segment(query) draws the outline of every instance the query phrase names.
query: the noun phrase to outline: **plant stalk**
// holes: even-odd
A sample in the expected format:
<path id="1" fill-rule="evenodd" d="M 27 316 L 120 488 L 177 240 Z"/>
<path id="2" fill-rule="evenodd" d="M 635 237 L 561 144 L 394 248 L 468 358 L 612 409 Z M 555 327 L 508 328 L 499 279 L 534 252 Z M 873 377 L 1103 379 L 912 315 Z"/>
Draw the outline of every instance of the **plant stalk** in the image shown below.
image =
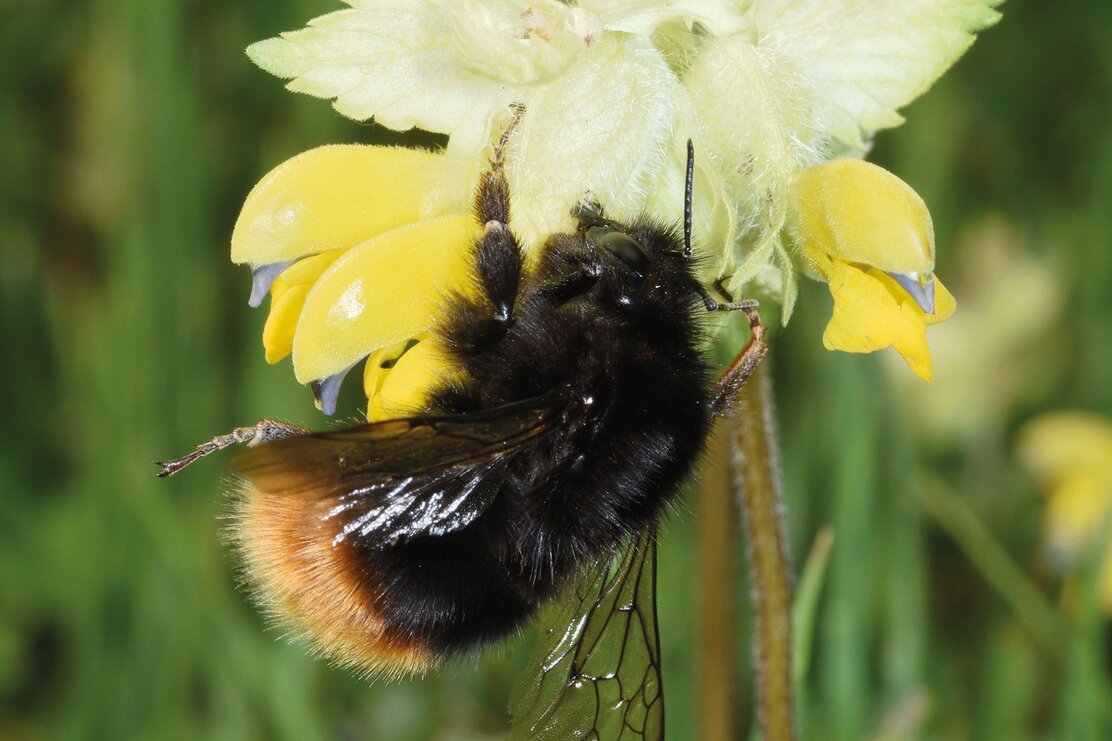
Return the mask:
<path id="1" fill-rule="evenodd" d="M 733 474 L 730 459 L 734 420 L 722 418 L 716 426 L 708 447 L 707 465 L 702 470 L 696 492 L 695 549 L 697 564 L 697 666 L 698 728 L 697 738 L 706 741 L 731 741 L 737 738 L 738 704 L 737 674 L 735 665 L 737 624 L 736 604 L 737 574 L 738 511 L 732 496 Z"/>
<path id="2" fill-rule="evenodd" d="M 764 741 L 793 741 L 797 738 L 792 677 L 791 635 L 793 585 L 786 536 L 771 388 L 766 362 L 758 367 L 741 390 L 741 411 L 734 439 L 735 474 L 746 533 L 756 619 L 755 628 L 758 721 Z"/>

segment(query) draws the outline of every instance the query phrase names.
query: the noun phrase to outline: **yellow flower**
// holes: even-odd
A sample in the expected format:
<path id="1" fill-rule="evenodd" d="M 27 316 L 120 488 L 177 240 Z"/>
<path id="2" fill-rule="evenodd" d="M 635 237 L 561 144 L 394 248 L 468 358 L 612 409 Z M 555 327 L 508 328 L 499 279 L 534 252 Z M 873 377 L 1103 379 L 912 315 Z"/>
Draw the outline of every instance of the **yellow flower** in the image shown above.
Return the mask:
<path id="1" fill-rule="evenodd" d="M 1027 424 L 1020 433 L 1018 448 L 1021 461 L 1043 485 L 1048 499 L 1045 526 L 1048 549 L 1053 560 L 1065 569 L 1074 566 L 1096 539 L 1107 534 L 1112 514 L 1112 421 L 1094 414 L 1083 412 L 1057 412 L 1044 415 Z M 1112 614 L 1112 539 L 1107 543 L 1100 578 L 1100 598 L 1106 610 Z"/>
<path id="2" fill-rule="evenodd" d="M 443 155 L 417 150 L 364 146 L 333 146 L 311 150 L 284 163 L 263 178 L 247 197 L 232 238 L 232 260 L 251 264 L 256 274 L 251 303 L 258 305 L 269 288 L 272 304 L 262 337 L 268 362 L 275 363 L 292 353 L 295 373 L 300 382 L 317 384 L 325 412 L 332 413 L 342 377 L 359 361 L 380 349 L 402 348 L 428 330 L 435 318 L 438 302 L 452 291 L 470 291 L 469 247 L 479 230 L 460 185 L 455 193 L 442 185 L 460 181 Z M 423 342 L 420 352 L 398 352 L 369 365 L 365 376 L 368 389 L 385 388 L 389 401 L 372 403 L 373 416 L 382 416 L 385 409 L 420 406 L 416 388 L 402 391 L 397 380 L 386 384 L 376 374 L 385 375 L 395 368 L 422 368 L 427 378 L 434 364 Z"/>
<path id="3" fill-rule="evenodd" d="M 834 302 L 834 312 L 822 338 L 827 349 L 851 352 L 871 352 L 893 346 L 920 378 L 931 380 L 932 362 L 926 339 L 926 326 L 950 317 L 957 306 L 952 296 L 934 276 L 934 235 L 929 213 L 923 201 L 906 183 L 880 167 L 860 160 L 844 158 L 803 170 L 793 187 L 792 230 L 810 266 L 827 280 Z"/>
<path id="4" fill-rule="evenodd" d="M 1061 274 L 1053 262 L 1035 254 L 1022 232 L 997 214 L 964 225 L 953 245 L 952 278 L 962 299 L 961 311 L 943 324 L 929 330 L 931 351 L 936 375 L 961 381 L 927 385 L 910 375 L 896 358 L 885 364 L 920 425 L 919 434 L 940 443 L 956 443 L 971 448 L 998 438 L 1007 426 L 1007 420 L 1035 379 L 1047 384 L 1062 371 L 1058 346 L 1064 339 L 1060 330 L 1065 288 Z"/>

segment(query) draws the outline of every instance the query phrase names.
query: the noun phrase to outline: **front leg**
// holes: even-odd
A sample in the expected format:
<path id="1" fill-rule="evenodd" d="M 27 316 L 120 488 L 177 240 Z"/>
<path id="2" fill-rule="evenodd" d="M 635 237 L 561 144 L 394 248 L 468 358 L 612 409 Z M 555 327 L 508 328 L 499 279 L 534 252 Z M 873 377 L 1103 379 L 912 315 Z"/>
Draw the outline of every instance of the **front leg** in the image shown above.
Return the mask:
<path id="1" fill-rule="evenodd" d="M 253 446 L 289 437 L 308 433 L 308 430 L 291 424 L 264 419 L 253 426 L 235 428 L 230 433 L 218 436 L 207 442 L 197 445 L 192 452 L 182 457 L 166 462 L 155 462 L 161 469 L 156 475 L 161 478 L 173 475 L 203 457 L 209 454 L 236 444 L 245 444 Z"/>
<path id="2" fill-rule="evenodd" d="M 711 399 L 711 411 L 713 416 L 717 417 L 729 412 L 736 396 L 748 378 L 764 356 L 767 350 L 764 340 L 765 329 L 762 324 L 754 302 L 751 306 L 747 301 L 740 301 L 735 304 L 746 316 L 749 321 L 751 330 L 751 338 L 716 382 Z"/>

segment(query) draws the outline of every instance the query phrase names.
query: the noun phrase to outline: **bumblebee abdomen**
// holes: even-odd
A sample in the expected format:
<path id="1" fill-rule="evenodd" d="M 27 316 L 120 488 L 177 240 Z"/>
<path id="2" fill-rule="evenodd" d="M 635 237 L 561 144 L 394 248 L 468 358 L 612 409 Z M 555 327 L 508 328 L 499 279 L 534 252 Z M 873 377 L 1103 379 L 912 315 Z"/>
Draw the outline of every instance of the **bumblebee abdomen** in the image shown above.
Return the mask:
<path id="1" fill-rule="evenodd" d="M 334 662 L 369 674 L 394 676 L 425 671 L 454 656 L 476 650 L 513 632 L 531 615 L 536 603 L 519 593 L 480 541 L 477 527 L 438 537 L 426 537 L 384 548 L 367 548 L 337 538 L 343 524 L 328 516 L 331 502 L 286 492 L 268 493 L 245 481 L 239 487 L 231 537 L 240 554 L 254 597 L 276 622 L 289 627 L 315 651 Z"/>
<path id="2" fill-rule="evenodd" d="M 366 550 L 366 563 L 374 563 L 379 576 L 380 600 L 378 607 L 390 630 L 419 642 L 435 655 L 447 657 L 471 652 L 504 638 L 520 628 L 531 616 L 542 594 L 539 590 L 526 589 L 512 577 L 497 555 L 497 543 L 491 541 L 481 520 L 466 528 L 440 536 L 424 536 L 381 550 Z"/>

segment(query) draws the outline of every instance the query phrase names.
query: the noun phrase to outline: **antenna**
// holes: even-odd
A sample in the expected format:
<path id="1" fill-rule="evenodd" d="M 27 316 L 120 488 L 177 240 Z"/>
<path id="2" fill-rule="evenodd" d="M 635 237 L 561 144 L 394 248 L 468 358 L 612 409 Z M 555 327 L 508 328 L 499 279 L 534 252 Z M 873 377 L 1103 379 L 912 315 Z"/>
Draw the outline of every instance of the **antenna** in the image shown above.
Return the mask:
<path id="1" fill-rule="evenodd" d="M 684 259 L 690 259 L 692 252 L 692 203 L 694 156 L 694 149 L 692 141 L 687 139 L 687 158 L 684 203 Z"/>

